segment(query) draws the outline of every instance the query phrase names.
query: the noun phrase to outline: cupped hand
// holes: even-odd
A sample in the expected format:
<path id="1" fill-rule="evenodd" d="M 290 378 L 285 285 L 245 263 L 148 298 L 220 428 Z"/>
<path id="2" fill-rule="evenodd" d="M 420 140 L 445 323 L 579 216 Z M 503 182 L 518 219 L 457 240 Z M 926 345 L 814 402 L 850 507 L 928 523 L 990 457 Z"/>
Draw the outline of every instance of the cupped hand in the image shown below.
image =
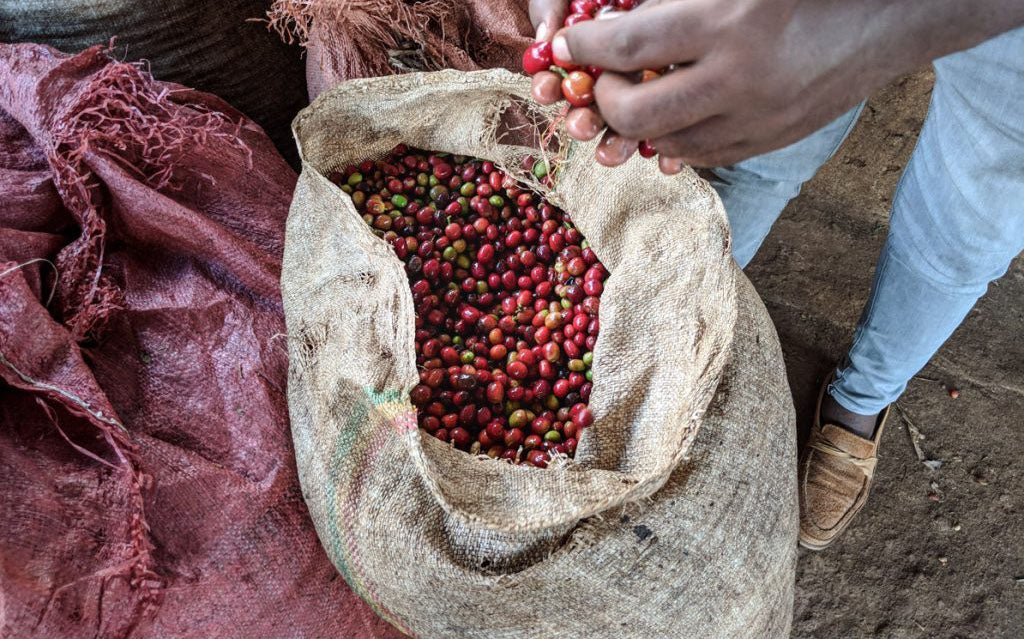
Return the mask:
<path id="1" fill-rule="evenodd" d="M 530 15 L 536 30 L 536 41 L 550 43 L 554 37 L 564 31 L 563 25 L 570 10 L 570 0 L 530 0 Z M 568 134 L 577 140 L 589 141 L 601 134 L 606 125 L 598 110 L 588 106 L 574 106 L 567 111 L 565 123 Z M 607 166 L 616 166 L 628 160 L 637 149 L 638 142 L 611 131 L 605 131 L 595 155 L 598 162 Z M 535 100 L 542 104 L 553 104 L 563 99 L 562 76 L 550 71 L 531 72 L 533 76 L 531 93 Z M 658 163 L 662 171 L 670 174 L 679 172 L 683 166 L 682 162 L 674 158 L 662 157 Z M 604 15 L 605 19 L 619 17 L 623 13 L 617 12 Z M 592 68 L 591 73 L 596 77 L 600 72 Z"/>
<path id="2" fill-rule="evenodd" d="M 1024 4 L 1013 11 L 997 0 L 979 0 L 988 10 L 980 12 L 957 0 L 934 0 L 927 9 L 913 0 L 650 0 L 612 20 L 588 20 L 556 32 L 568 6 L 561 0 L 531 0 L 531 13 L 541 38 L 551 37 L 554 57 L 574 63 L 604 68 L 594 90 L 598 110 L 611 130 L 598 150 L 598 160 L 612 164 L 629 158 L 624 141 L 649 140 L 662 157 L 663 168 L 675 168 L 677 159 L 694 166 L 721 166 L 785 146 L 822 127 L 894 77 L 946 53 L 963 48 L 1021 22 Z M 639 70 L 661 69 L 674 64 L 675 70 L 647 82 L 638 81 Z"/>

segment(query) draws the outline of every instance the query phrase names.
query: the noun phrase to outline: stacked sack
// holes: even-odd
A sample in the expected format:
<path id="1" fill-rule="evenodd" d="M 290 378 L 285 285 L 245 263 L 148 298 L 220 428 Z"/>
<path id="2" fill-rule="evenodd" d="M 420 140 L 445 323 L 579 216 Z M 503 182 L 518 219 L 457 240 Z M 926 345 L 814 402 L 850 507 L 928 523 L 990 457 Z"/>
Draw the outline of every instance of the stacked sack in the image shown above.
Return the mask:
<path id="1" fill-rule="evenodd" d="M 199 0 L 167 0 L 141 3 L 130 0 L 0 0 L 0 42 L 46 44 L 68 53 L 78 53 L 96 44 L 105 44 L 115 37 L 114 58 L 146 61 L 155 77 L 202 90 L 220 97 L 263 127 L 285 158 L 294 164 L 297 159 L 290 129 L 291 118 L 308 103 L 300 48 L 288 46 L 269 32 L 264 17 L 272 0 L 221 0 L 212 3 Z"/>

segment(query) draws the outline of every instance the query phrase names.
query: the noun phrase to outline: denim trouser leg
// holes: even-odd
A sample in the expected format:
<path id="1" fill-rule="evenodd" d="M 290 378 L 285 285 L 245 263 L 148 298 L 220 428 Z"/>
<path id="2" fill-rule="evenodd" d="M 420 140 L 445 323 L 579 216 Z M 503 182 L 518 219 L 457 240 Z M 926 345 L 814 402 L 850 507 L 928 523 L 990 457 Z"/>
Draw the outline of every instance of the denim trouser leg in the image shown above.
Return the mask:
<path id="1" fill-rule="evenodd" d="M 870 297 L 855 333 L 853 344 L 829 392 L 846 409 L 863 414 L 876 413 L 899 397 L 911 377 L 919 371 L 961 322 L 991 281 L 1003 275 L 1014 257 L 1024 249 L 1024 29 L 1017 29 L 969 50 L 936 61 L 936 82 L 928 115 L 915 150 L 895 195 L 889 235 L 878 264 Z"/>
<path id="2" fill-rule="evenodd" d="M 754 256 L 787 203 L 798 194 L 803 183 L 810 179 L 827 160 L 834 154 L 855 124 L 863 106 L 861 104 L 809 136 L 787 147 L 746 160 L 734 166 L 714 169 L 711 183 L 723 201 L 731 226 L 733 241 L 733 255 L 741 267 L 745 267 Z"/>
<path id="3" fill-rule="evenodd" d="M 863 414 L 876 413 L 899 397 L 912 377 L 952 333 L 993 280 L 1001 276 L 1024 247 L 1024 28 L 1008 32 L 969 50 L 936 61 L 936 79 L 930 109 L 917 146 L 895 195 L 889 236 L 877 266 L 871 294 L 855 332 L 853 343 L 829 391 L 846 409 Z M 732 227 L 735 260 L 743 267 L 751 260 L 785 205 L 837 149 L 859 116 L 859 106 L 812 135 L 788 147 L 750 159 L 732 167 L 715 169 L 713 184 L 722 199 Z"/>

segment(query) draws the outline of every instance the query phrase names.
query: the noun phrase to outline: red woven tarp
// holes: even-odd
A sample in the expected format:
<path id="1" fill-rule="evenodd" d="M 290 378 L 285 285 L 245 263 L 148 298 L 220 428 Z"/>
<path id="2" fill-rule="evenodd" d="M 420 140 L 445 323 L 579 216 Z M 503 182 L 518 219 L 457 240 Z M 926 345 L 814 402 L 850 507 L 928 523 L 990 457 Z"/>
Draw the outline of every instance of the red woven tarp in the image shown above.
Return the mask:
<path id="1" fill-rule="evenodd" d="M 296 476 L 284 392 L 287 368 L 278 282 L 285 217 L 296 177 L 258 127 L 218 98 L 151 79 L 140 67 L 111 61 L 98 46 L 72 58 L 36 45 L 0 45 L 0 513 L 0 635 L 7 637 L 398 637 L 345 585 L 323 552 L 305 509 Z"/>

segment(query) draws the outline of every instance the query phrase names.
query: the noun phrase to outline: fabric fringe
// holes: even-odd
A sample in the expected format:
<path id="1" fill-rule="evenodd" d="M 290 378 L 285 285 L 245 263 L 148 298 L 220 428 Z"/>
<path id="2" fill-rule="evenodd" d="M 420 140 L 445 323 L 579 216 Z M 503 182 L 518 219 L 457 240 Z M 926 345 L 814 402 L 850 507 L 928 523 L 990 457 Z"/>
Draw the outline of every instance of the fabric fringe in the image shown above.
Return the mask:
<path id="1" fill-rule="evenodd" d="M 276 0 L 268 12 L 269 28 L 275 31 L 288 43 L 297 43 L 306 48 L 315 39 L 330 48 L 330 55 L 340 66 L 338 70 L 344 77 L 369 77 L 393 73 L 397 70 L 406 70 L 407 65 L 393 63 L 396 55 L 414 48 L 418 48 L 423 66 L 415 70 L 438 70 L 448 65 L 447 47 L 464 45 L 463 40 L 469 29 L 469 12 L 463 4 L 431 0 L 409 2 L 401 0 Z"/>
<path id="2" fill-rule="evenodd" d="M 109 275 L 103 272 L 104 244 L 106 225 L 102 215 L 104 192 L 100 182 L 88 166 L 87 157 L 93 153 L 102 153 L 133 173 L 155 190 L 176 188 L 176 172 L 191 151 L 208 145 L 216 138 L 245 152 L 251 167 L 251 151 L 240 138 L 241 122 L 233 123 L 223 114 L 195 105 L 174 103 L 171 90 L 158 84 L 141 63 L 117 62 L 109 58 L 109 63 L 94 75 L 78 97 L 56 118 L 61 124 L 47 151 L 55 182 L 65 204 L 81 227 L 81 235 L 57 255 L 57 266 L 62 275 L 58 290 L 65 322 L 76 341 L 98 339 L 107 320 L 123 304 L 123 295 Z M 86 53 L 104 57 L 113 46 L 113 40 L 106 49 L 98 46 Z"/>

